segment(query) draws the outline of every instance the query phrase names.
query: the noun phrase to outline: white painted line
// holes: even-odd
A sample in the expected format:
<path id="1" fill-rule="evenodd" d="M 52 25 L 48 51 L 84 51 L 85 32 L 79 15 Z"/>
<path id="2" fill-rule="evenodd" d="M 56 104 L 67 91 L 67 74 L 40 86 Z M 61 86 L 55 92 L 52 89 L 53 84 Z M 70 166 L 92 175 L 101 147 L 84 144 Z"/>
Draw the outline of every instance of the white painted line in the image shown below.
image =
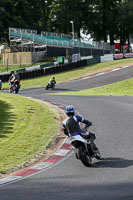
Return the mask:
<path id="1" fill-rule="evenodd" d="M 0 184 L 2 184 L 15 180 L 22 178 L 21 176 L 8 176 L 8 177 L 0 179 Z"/>
<path id="2" fill-rule="evenodd" d="M 121 69 L 119 68 L 115 68 L 117 69 L 113 69 L 112 71 L 116 71 Z"/>
<path id="3" fill-rule="evenodd" d="M 92 77 L 86 77 L 84 78 L 80 79 L 83 80 L 91 78 Z"/>
<path id="4" fill-rule="evenodd" d="M 125 66 L 114 69 L 113 68 L 111 72 L 111 70 L 108 72 L 109 71 L 105 72 L 107 71 L 103 72 L 102 72 L 93 76 L 90 75 L 90 76 L 79 79 L 79 80 L 83 80 L 91 78 L 96 77 L 100 75 L 102 75 L 112 72 L 120 70 L 124 68 L 131 67 L 127 65 Z"/>
<path id="5" fill-rule="evenodd" d="M 122 67 L 125 68 L 130 67 L 127 65 L 125 66 Z"/>
<path id="6" fill-rule="evenodd" d="M 97 76 L 100 75 L 106 74 L 103 72 L 98 74 L 97 75 Z"/>
<path id="7" fill-rule="evenodd" d="M 69 82 L 74 82 L 78 80 L 72 80 Z"/>
<path id="8" fill-rule="evenodd" d="M 33 169 L 41 170 L 48 167 L 54 163 L 50 162 L 52 163 L 48 162 L 42 162 L 30 168 Z"/>
<path id="9" fill-rule="evenodd" d="M 71 151 L 69 150 L 63 149 L 59 149 L 58 151 L 53 154 L 54 155 L 62 156 L 66 156 L 68 153 L 69 152 Z"/>

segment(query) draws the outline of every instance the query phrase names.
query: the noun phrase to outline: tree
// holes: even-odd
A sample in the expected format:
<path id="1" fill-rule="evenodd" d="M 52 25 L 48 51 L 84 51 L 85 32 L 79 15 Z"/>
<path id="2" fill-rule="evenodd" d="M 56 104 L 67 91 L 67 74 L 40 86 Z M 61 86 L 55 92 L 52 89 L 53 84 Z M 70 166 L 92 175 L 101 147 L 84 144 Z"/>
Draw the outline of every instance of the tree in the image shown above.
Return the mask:
<path id="1" fill-rule="evenodd" d="M 12 1 L 10 0 L 6 0 L 8 1 L 1 0 L 0 3 L 0 39 L 3 40 L 3 37 L 5 39 L 9 38 L 7 37 L 8 31 L 8 27 L 11 26 L 12 22 L 12 17 L 14 10 L 12 3 Z"/>
<path id="2" fill-rule="evenodd" d="M 54 28 L 56 32 L 59 32 L 68 34 L 72 32 L 72 28 L 70 22 L 71 21 L 75 22 L 74 23 L 74 31 L 77 36 L 80 37 L 80 30 L 83 26 L 84 22 L 84 17 L 85 19 L 84 12 L 85 14 L 87 9 L 86 5 L 86 2 L 88 1 L 82 0 L 72 0 L 74 1 L 68 0 L 54 0 L 51 6 L 50 18 L 51 20 L 51 30 Z"/>
<path id="3" fill-rule="evenodd" d="M 129 37 L 132 33 L 133 35 L 133 19 L 132 21 L 133 17 L 133 4 L 132 0 L 124 0 L 119 2 L 119 11 L 117 20 L 118 22 L 118 32 L 117 36 L 119 37 L 121 46 L 124 45 L 124 44 L 127 40 L 129 44 Z"/>
<path id="4" fill-rule="evenodd" d="M 127 39 L 129 42 L 129 37 L 133 32 L 133 0 L 71 0 L 16 0 L 0 0 L 0 38 L 8 38 L 8 28 L 11 27 L 21 28 L 28 29 L 36 29 L 39 33 L 42 31 L 52 31 L 60 33 L 72 34 L 72 26 L 70 21 L 74 21 L 74 31 L 76 36 L 80 37 L 80 30 L 83 29 L 85 33 L 91 34 L 92 38 L 97 41 L 101 41 L 107 42 L 110 38 L 110 44 L 113 45 L 115 39 L 120 39 L 122 45 Z"/>

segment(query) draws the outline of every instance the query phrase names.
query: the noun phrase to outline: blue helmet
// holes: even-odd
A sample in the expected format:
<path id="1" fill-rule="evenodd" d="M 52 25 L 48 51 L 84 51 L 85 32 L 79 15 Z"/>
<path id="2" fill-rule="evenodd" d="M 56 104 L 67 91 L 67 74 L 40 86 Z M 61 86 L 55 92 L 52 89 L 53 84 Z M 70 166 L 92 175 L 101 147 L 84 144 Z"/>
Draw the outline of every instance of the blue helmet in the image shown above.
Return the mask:
<path id="1" fill-rule="evenodd" d="M 66 106 L 66 113 L 67 115 L 71 114 L 74 115 L 75 114 L 75 110 L 74 106 L 70 105 Z"/>

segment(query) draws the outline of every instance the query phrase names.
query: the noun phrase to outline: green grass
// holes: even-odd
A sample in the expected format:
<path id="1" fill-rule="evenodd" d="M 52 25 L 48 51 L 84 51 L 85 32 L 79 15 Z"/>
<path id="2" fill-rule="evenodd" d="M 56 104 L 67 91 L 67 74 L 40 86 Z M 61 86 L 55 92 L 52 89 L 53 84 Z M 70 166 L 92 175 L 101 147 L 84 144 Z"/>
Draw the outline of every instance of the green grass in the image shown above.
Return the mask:
<path id="1" fill-rule="evenodd" d="M 76 92 L 70 92 L 60 93 L 56 93 L 56 95 L 77 95 L 94 96 L 133 96 L 133 78 L 130 78 L 130 79 L 122 81 L 115 83 L 100 87 L 98 87 L 90 89 L 83 90 Z"/>
<path id="2" fill-rule="evenodd" d="M 7 67 L 5 64 L 4 66 L 1 60 L 0 61 L 0 73 L 1 73 L 9 71 L 13 71 L 23 69 L 28 67 L 35 66 L 41 64 L 46 64 L 47 62 L 33 64 L 31 65 L 10 65 L 9 64 L 8 69 L 7 71 Z"/>
<path id="3" fill-rule="evenodd" d="M 12 168 L 22 164 L 30 159 L 34 158 L 37 154 L 41 153 L 48 145 L 51 141 L 57 132 L 59 128 L 59 116 L 54 109 L 39 101 L 36 101 L 28 98 L 10 94 L 4 94 L 0 93 L 0 173 L 2 174 L 6 172 Z"/>
<path id="4" fill-rule="evenodd" d="M 45 76 L 40 77 L 32 79 L 22 80 L 21 83 L 21 88 L 31 88 L 36 87 L 45 86 L 50 78 L 54 75 L 56 78 L 57 83 L 61 83 L 60 82 L 72 80 L 77 78 L 86 76 L 92 74 L 98 73 L 103 71 L 116 68 L 122 66 L 126 65 L 130 65 L 133 64 L 133 58 L 129 58 L 129 59 L 118 60 L 104 63 L 99 63 L 94 65 L 88 66 L 73 70 L 56 74 Z M 8 83 L 3 83 L 3 89 L 5 89 L 9 88 Z"/>

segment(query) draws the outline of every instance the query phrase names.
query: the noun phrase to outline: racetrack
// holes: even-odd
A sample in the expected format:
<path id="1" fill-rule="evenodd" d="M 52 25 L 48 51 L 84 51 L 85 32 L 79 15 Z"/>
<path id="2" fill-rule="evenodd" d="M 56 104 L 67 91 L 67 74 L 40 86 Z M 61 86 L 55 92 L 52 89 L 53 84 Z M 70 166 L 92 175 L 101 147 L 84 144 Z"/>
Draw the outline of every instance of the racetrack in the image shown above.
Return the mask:
<path id="1" fill-rule="evenodd" d="M 70 104 L 75 105 L 76 110 L 86 118 L 93 122 L 94 126 L 89 130 L 96 133 L 97 138 L 96 143 L 100 149 L 103 158 L 99 161 L 95 160 L 93 166 L 89 168 L 83 166 L 81 162 L 75 158 L 74 154 L 72 153 L 58 163 L 51 167 L 38 173 L 15 182 L 0 186 L 0 199 L 5 200 L 51 200 L 55 199 L 59 200 L 66 199 L 73 200 L 71 199 L 84 200 L 88 199 L 97 200 L 133 200 L 133 148 L 132 146 L 133 136 L 132 132 L 133 128 L 133 97 L 110 97 L 76 96 L 68 96 L 48 95 L 44 93 L 44 88 L 34 89 L 36 90 L 31 89 L 20 91 L 20 95 L 30 96 L 36 98 L 65 105 Z M 127 74 L 131 74 L 133 68 L 131 67 L 111 73 L 84 80 L 74 81 L 66 84 L 66 89 L 73 89 L 77 87 L 77 90 L 80 90 L 80 85 L 84 89 L 83 85 L 98 85 L 100 81 L 104 84 L 108 83 L 107 80 L 112 80 L 116 81 L 123 76 L 123 80 L 127 78 Z M 65 88 L 65 83 L 58 86 L 60 88 Z M 104 79 L 107 75 L 109 78 Z M 68 87 L 70 83 L 71 87 Z"/>
<path id="2" fill-rule="evenodd" d="M 131 67 L 126 67 L 122 69 L 118 68 L 113 71 L 112 70 L 103 72 L 104 73 L 99 73 L 93 76 L 84 77 L 80 79 L 74 80 L 67 82 L 61 83 L 57 85 L 56 86 L 54 90 L 52 90 L 52 93 L 61 92 L 73 91 L 77 91 L 85 89 L 97 87 L 113 83 L 128 79 L 132 77 L 133 77 L 133 66 L 129 66 Z M 43 93 L 51 93 L 51 91 L 50 90 L 46 90 L 41 88 L 32 88 L 34 89 L 30 89 L 24 90 L 24 93 L 23 92 L 23 90 L 21 90 L 21 94 L 29 94 L 33 93 L 37 95 L 38 93 L 39 95 Z"/>

